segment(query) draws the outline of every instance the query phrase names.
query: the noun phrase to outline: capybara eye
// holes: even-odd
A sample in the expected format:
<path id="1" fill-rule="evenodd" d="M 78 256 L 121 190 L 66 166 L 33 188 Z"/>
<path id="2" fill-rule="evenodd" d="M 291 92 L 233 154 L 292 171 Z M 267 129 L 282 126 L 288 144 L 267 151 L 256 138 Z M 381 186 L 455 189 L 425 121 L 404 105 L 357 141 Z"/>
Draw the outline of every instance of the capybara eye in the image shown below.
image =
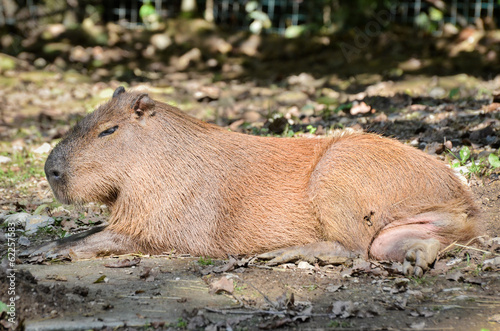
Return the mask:
<path id="1" fill-rule="evenodd" d="M 118 126 L 113 126 L 115 127 L 112 127 L 106 130 L 102 131 L 99 135 L 99 137 L 102 137 L 113 134 L 118 128 Z"/>

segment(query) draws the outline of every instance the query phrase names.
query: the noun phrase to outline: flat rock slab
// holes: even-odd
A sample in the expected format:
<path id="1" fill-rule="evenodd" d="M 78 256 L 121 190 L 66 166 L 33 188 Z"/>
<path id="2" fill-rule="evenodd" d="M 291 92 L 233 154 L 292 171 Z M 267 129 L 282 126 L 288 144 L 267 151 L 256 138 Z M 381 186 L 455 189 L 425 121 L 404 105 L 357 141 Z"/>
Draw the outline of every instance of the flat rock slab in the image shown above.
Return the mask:
<path id="1" fill-rule="evenodd" d="M 22 265 L 18 268 L 28 270 L 36 277 L 39 285 L 46 285 L 57 291 L 61 291 L 61 287 L 54 284 L 65 285 L 66 295 L 76 305 L 72 311 L 62 306 L 61 312 L 53 311 L 53 317 L 26 321 L 26 330 L 84 330 L 123 326 L 134 327 L 143 326 L 151 322 L 164 322 L 168 325 L 176 325 L 184 310 L 190 312 L 195 308 L 200 309 L 207 307 L 216 308 L 234 306 L 234 300 L 225 295 L 209 294 L 209 287 L 195 271 L 195 259 L 172 259 L 156 257 L 152 258 L 143 258 L 138 266 L 127 268 L 106 268 L 105 264 L 114 263 L 118 259 L 111 258 L 47 265 Z M 140 278 L 150 268 L 149 277 Z M 103 276 L 105 280 L 99 283 L 94 282 Z M 88 294 L 84 296 L 81 289 L 88 290 Z M 81 288 L 75 291 L 75 286 Z"/>

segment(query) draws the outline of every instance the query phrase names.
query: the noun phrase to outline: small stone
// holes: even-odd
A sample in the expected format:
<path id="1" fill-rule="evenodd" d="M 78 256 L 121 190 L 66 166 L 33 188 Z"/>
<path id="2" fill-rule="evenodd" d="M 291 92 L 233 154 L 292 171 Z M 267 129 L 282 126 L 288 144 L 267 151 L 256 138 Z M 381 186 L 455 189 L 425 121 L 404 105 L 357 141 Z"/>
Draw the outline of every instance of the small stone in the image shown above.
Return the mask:
<path id="1" fill-rule="evenodd" d="M 48 216 L 42 215 L 32 215 L 34 216 L 29 216 L 26 220 L 26 224 L 25 228 L 26 234 L 31 235 L 29 234 L 34 234 L 39 228 L 54 224 L 54 219 Z"/>
<path id="2" fill-rule="evenodd" d="M 371 112 L 373 113 L 374 112 L 372 108 L 364 102 L 353 102 L 353 106 L 351 107 L 350 112 L 351 115 L 364 114 Z"/>
<path id="3" fill-rule="evenodd" d="M 305 261 L 300 261 L 297 266 L 298 269 L 314 269 L 314 267 L 312 265 Z"/>
<path id="4" fill-rule="evenodd" d="M 5 219 L 4 224 L 9 227 L 14 226 L 17 228 L 25 228 L 27 221 L 27 220 L 31 215 L 28 213 L 23 213 L 18 213 L 10 215 Z"/>
<path id="5" fill-rule="evenodd" d="M 47 154 L 52 148 L 50 144 L 46 143 L 43 144 L 37 148 L 33 150 L 34 153 L 39 154 Z"/>
<path id="6" fill-rule="evenodd" d="M 342 285 L 336 285 L 330 284 L 326 287 L 326 291 L 331 293 L 336 292 L 341 289 L 345 287 Z"/>
<path id="7" fill-rule="evenodd" d="M 165 50 L 166 49 L 172 44 L 172 40 L 171 39 L 168 35 L 164 34 L 154 34 L 151 38 L 151 44 L 157 49 L 161 51 Z"/>
<path id="8" fill-rule="evenodd" d="M 217 67 L 219 63 L 218 62 L 216 59 L 212 58 L 210 59 L 208 59 L 206 63 L 208 67 L 213 68 Z"/>
<path id="9" fill-rule="evenodd" d="M 446 96 L 446 91 L 444 88 L 440 87 L 435 87 L 429 92 L 429 96 L 432 98 L 434 98 L 438 99 L 442 98 Z"/>
<path id="10" fill-rule="evenodd" d="M 8 163 L 12 162 L 12 159 L 8 157 L 4 156 L 0 156 L 0 164 Z"/>
<path id="11" fill-rule="evenodd" d="M 261 114 L 256 111 L 246 111 L 243 115 L 242 117 L 246 122 L 251 123 L 259 121 L 261 118 Z"/>
<path id="12" fill-rule="evenodd" d="M 456 297 L 455 296 L 454 300 L 459 301 L 465 301 L 470 299 L 470 297 L 466 295 L 460 295 Z"/>
<path id="13" fill-rule="evenodd" d="M 179 70 L 186 70 L 192 62 L 193 63 L 201 61 L 202 55 L 201 51 L 197 48 L 194 48 L 189 51 L 178 58 L 177 62 L 175 63 L 175 67 Z"/>
<path id="14" fill-rule="evenodd" d="M 419 322 L 415 322 L 409 325 L 411 329 L 419 330 L 423 330 L 424 329 L 426 324 L 425 321 L 421 321 Z"/>
<path id="15" fill-rule="evenodd" d="M 26 247 L 31 245 L 29 244 L 31 244 L 29 239 L 28 238 L 24 236 L 20 236 L 18 242 L 19 245 L 26 246 Z"/>
<path id="16" fill-rule="evenodd" d="M 308 95 L 300 91 L 286 91 L 276 96 L 276 101 L 282 104 L 291 106 L 294 105 L 303 106 L 306 102 L 308 99 Z"/>
<path id="17" fill-rule="evenodd" d="M 37 58 L 34 62 L 33 64 L 39 69 L 43 68 L 47 65 L 47 61 L 43 58 Z"/>
<path id="18" fill-rule="evenodd" d="M 500 257 L 494 257 L 496 258 L 485 260 L 483 263 L 482 271 L 492 270 L 496 268 L 500 267 Z"/>

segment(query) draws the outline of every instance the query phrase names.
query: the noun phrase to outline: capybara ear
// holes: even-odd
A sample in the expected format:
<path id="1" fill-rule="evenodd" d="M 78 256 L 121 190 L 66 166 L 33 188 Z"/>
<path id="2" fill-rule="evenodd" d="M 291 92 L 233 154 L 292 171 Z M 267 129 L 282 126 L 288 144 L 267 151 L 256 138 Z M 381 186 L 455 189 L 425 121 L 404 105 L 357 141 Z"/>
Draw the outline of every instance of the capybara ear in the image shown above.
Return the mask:
<path id="1" fill-rule="evenodd" d="M 148 95 L 149 94 L 142 94 L 138 96 L 138 97 L 134 102 L 132 108 L 139 117 L 146 113 L 154 108 L 155 104 L 154 100 L 151 99 Z M 150 111 L 150 115 L 154 115 L 154 111 Z"/>
<path id="2" fill-rule="evenodd" d="M 119 86 L 114 92 L 112 96 L 112 98 L 116 98 L 117 97 L 121 94 L 125 92 L 125 88 L 123 86 Z"/>

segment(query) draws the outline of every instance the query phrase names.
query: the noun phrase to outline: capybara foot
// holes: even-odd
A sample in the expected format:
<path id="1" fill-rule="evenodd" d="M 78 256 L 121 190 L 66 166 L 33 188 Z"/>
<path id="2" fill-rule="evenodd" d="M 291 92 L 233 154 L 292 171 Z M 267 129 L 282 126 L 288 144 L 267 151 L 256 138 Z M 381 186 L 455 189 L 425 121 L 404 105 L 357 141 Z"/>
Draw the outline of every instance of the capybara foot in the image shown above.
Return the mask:
<path id="1" fill-rule="evenodd" d="M 327 264 L 341 264 L 352 258 L 356 257 L 356 254 L 347 250 L 339 244 L 334 242 L 318 242 L 302 246 L 294 246 L 276 250 L 258 255 L 257 258 L 264 260 L 269 260 L 266 265 L 274 265 L 301 260 L 306 261 L 312 264 L 314 263 Z"/>
<path id="2" fill-rule="evenodd" d="M 35 256 L 42 256 L 46 259 L 69 259 L 74 260 L 91 258 L 103 255 L 133 253 L 133 247 L 129 238 L 112 232 L 103 230 L 106 227 L 97 227 L 91 230 L 74 235 L 40 246 L 28 251 L 23 252 L 22 256 L 34 257 Z"/>
<path id="3" fill-rule="evenodd" d="M 414 239 L 409 242 L 407 248 L 403 265 L 403 271 L 406 276 L 412 276 L 421 277 L 426 270 L 433 264 L 437 257 L 440 249 L 441 244 L 438 240 L 434 239 Z"/>

